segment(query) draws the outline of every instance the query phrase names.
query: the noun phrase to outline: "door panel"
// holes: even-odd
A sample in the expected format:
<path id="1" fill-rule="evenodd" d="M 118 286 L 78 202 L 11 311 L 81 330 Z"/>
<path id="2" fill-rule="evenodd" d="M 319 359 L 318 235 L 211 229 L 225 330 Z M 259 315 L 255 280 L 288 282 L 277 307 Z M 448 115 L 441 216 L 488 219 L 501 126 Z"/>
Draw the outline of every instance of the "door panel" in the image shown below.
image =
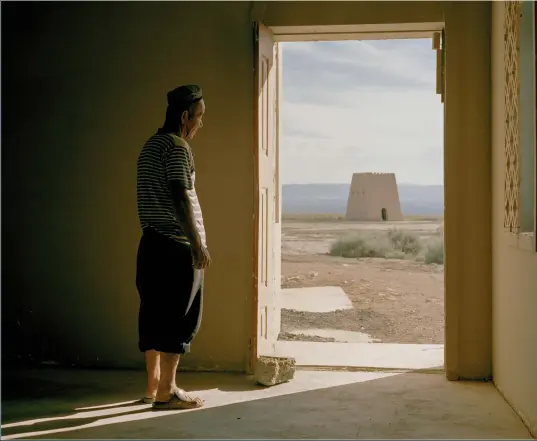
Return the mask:
<path id="1" fill-rule="evenodd" d="M 256 48 L 256 92 L 257 134 L 256 151 L 257 173 L 257 191 L 258 205 L 256 218 L 257 222 L 257 267 L 256 279 L 257 301 L 257 331 L 255 348 L 256 356 L 274 354 L 278 331 L 275 326 L 276 314 L 275 253 L 275 241 L 280 239 L 275 234 L 276 212 L 275 208 L 276 188 L 276 87 L 275 48 L 271 31 L 261 24 L 256 24 L 254 28 Z"/>
<path id="2" fill-rule="evenodd" d="M 274 256 L 275 268 L 274 272 L 275 290 L 275 304 L 274 313 L 275 317 L 273 321 L 274 331 L 273 331 L 277 338 L 281 330 L 281 267 L 282 263 L 281 258 L 282 236 L 282 219 L 281 212 L 282 202 L 281 198 L 282 192 L 282 188 L 280 178 L 280 143 L 282 126 L 281 125 L 281 110 L 280 105 L 283 101 L 283 93 L 282 88 L 283 84 L 282 77 L 282 45 L 276 42 L 275 54 L 276 58 L 275 63 L 275 67 L 276 71 L 275 76 L 276 80 L 275 109 L 275 141 L 274 168 L 275 194 L 274 203 L 275 207 L 274 244 Z"/>

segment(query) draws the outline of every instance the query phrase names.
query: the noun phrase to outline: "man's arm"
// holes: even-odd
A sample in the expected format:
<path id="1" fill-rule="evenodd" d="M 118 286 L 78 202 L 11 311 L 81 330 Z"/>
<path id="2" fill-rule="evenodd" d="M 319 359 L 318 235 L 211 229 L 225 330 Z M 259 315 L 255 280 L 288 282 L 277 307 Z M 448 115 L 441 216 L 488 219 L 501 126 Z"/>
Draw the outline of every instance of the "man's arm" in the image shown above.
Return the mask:
<path id="1" fill-rule="evenodd" d="M 189 196 L 188 198 L 187 190 L 180 181 L 176 180 L 170 182 L 171 192 L 174 206 L 177 218 L 183 221 L 182 226 L 193 250 L 199 250 L 202 246 L 200 236 L 196 226 L 191 202 Z"/>
<path id="2" fill-rule="evenodd" d="M 191 202 L 187 192 L 188 190 L 182 185 L 180 181 L 171 181 L 170 184 L 173 202 L 176 212 L 177 218 L 182 220 L 181 224 L 186 235 L 191 245 L 192 250 L 193 262 L 194 267 L 198 269 L 205 269 L 210 265 L 211 259 L 207 249 L 202 245 L 200 236 L 196 225 Z"/>
<path id="3" fill-rule="evenodd" d="M 176 146 L 169 149 L 164 158 L 166 178 L 172 195 L 172 202 L 174 206 L 177 218 L 181 225 L 191 245 L 193 258 L 195 267 L 199 269 L 205 268 L 210 264 L 211 260 L 207 250 L 202 245 L 200 236 L 196 225 L 191 202 L 187 192 L 193 188 L 189 150 L 180 146 Z"/>

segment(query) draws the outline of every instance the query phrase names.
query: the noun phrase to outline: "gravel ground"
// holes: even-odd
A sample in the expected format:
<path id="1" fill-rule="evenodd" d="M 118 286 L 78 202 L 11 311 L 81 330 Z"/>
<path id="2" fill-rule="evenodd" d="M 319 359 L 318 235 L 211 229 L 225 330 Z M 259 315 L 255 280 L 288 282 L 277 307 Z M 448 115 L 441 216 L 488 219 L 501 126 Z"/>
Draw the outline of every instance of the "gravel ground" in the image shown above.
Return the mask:
<path id="1" fill-rule="evenodd" d="M 353 304 L 353 309 L 322 313 L 317 313 L 289 310 L 282 310 L 282 332 L 279 339 L 286 340 L 315 341 L 334 341 L 327 337 L 304 335 L 293 335 L 301 329 L 331 329 L 362 332 L 381 342 L 392 343 L 419 343 L 442 344 L 444 335 L 444 273 L 442 265 L 428 264 L 411 260 L 385 259 L 353 259 L 327 256 L 331 242 L 340 234 L 357 229 L 369 230 L 372 224 L 348 224 L 322 223 L 284 222 L 282 240 L 282 288 L 325 286 L 341 286 Z M 437 224 L 426 223 L 419 229 L 420 224 L 411 223 L 412 230 L 424 235 L 432 235 Z"/>

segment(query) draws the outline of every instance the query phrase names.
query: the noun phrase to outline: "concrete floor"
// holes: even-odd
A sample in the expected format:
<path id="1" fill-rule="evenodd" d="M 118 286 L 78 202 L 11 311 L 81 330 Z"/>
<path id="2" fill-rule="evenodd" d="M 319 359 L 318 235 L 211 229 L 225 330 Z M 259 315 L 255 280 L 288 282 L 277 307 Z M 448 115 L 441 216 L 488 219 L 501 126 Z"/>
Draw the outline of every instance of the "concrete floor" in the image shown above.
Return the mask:
<path id="1" fill-rule="evenodd" d="M 281 308 L 302 311 L 323 313 L 353 308 L 352 303 L 342 288 L 338 286 L 323 286 L 321 287 L 291 288 L 281 289 L 280 294 Z"/>
<path id="2" fill-rule="evenodd" d="M 298 366 L 317 366 L 386 369 L 403 369 L 416 370 L 425 369 L 444 370 L 444 345 L 372 343 L 347 343 L 325 342 L 279 341 L 276 344 L 276 355 L 294 357 Z"/>
<path id="3" fill-rule="evenodd" d="M 362 332 L 338 330 L 336 329 L 315 329 L 290 329 L 287 331 L 289 334 L 302 335 L 314 336 L 328 338 L 333 338 L 335 342 L 344 343 L 372 343 L 379 340 L 373 338 L 367 334 Z"/>
<path id="4" fill-rule="evenodd" d="M 193 391 L 206 400 L 206 408 L 189 411 L 155 412 L 146 405 L 134 405 L 128 401 L 135 399 L 143 388 L 144 373 L 139 371 L 61 370 L 48 368 L 36 370 L 2 371 L 2 439 L 32 438 L 91 439 L 145 439 L 226 438 L 230 439 L 263 438 L 353 439 L 357 438 L 412 439 L 428 438 L 443 439 L 532 439 L 527 430 L 514 412 L 490 383 L 447 382 L 442 374 L 298 371 L 293 382 L 269 388 L 262 388 L 255 385 L 250 377 L 241 375 L 206 373 L 178 373 L 178 380 L 185 389 Z"/>
<path id="5" fill-rule="evenodd" d="M 276 355 L 294 357 L 298 366 L 310 366 L 388 369 L 405 369 L 409 370 L 426 369 L 442 370 L 444 366 L 444 345 L 420 344 L 403 344 L 373 343 L 371 337 L 364 333 L 349 333 L 343 338 L 351 338 L 361 342 L 321 342 L 289 341 L 278 341 L 276 345 Z M 352 308 L 352 303 L 342 288 L 334 286 L 281 289 L 281 308 L 312 312 L 330 312 L 335 310 Z M 306 330 L 294 330 L 289 333 L 307 334 L 315 336 L 339 338 L 341 331 L 321 329 L 310 329 Z"/>

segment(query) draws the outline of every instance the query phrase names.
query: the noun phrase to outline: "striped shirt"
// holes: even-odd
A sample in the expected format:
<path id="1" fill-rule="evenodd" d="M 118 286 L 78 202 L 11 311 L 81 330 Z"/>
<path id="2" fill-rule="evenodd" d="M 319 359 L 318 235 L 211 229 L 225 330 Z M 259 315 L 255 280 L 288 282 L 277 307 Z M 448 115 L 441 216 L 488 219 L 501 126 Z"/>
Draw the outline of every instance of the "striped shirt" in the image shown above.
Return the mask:
<path id="1" fill-rule="evenodd" d="M 160 233 L 181 243 L 190 244 L 184 229 L 185 220 L 177 218 L 171 191 L 170 181 L 178 181 L 185 188 L 193 209 L 194 219 L 202 244 L 206 247 L 206 236 L 201 208 L 195 189 L 195 171 L 193 155 L 190 147 L 186 141 L 172 134 L 156 134 L 149 139 L 142 149 L 138 159 L 137 170 L 137 192 L 138 214 L 142 229 L 151 228 Z"/>

